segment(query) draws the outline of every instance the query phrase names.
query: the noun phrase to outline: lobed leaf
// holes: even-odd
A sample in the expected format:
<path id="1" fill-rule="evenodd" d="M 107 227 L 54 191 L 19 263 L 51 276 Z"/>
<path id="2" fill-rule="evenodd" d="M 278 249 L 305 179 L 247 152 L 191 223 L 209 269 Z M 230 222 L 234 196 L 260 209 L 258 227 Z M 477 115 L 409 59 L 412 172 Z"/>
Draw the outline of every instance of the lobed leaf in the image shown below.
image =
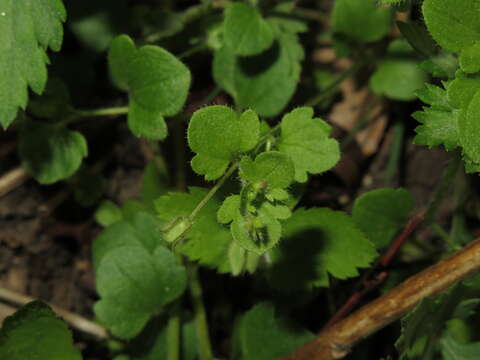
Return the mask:
<path id="1" fill-rule="evenodd" d="M 47 71 L 46 66 L 48 59 L 46 51 L 49 46 L 54 52 L 60 49 L 63 36 L 62 22 L 66 20 L 66 13 L 62 0 L 40 0 L 34 1 L 0 0 L 0 123 L 5 129 L 12 123 L 16 116 L 18 108 L 25 109 L 28 101 L 28 86 L 38 95 L 43 92 L 47 79 Z"/>
<path id="2" fill-rule="evenodd" d="M 368 267 L 377 255 L 374 246 L 356 226 L 352 218 L 344 213 L 325 208 L 307 209 L 296 210 L 291 217 L 283 223 L 283 230 L 282 241 L 272 252 L 272 266 L 269 273 L 270 280 L 273 286 L 284 291 L 296 291 L 318 286 L 329 286 L 328 274 L 340 279 L 344 279 L 357 276 L 359 268 Z"/>
<path id="3" fill-rule="evenodd" d="M 234 110 L 228 107 L 219 105 L 213 105 L 198 110 L 193 114 L 188 127 L 188 142 L 191 149 L 197 154 L 192 160 L 192 168 L 196 173 L 204 175 L 207 180 L 213 180 L 222 176 L 230 162 L 239 154 L 253 149 L 259 140 L 260 123 L 257 115 L 249 109 L 239 116 Z"/>
<path id="4" fill-rule="evenodd" d="M 319 118 L 313 118 L 313 109 L 309 107 L 300 107 L 283 116 L 281 124 L 281 137 L 278 144 L 278 149 L 283 152 L 289 155 L 293 161 L 295 169 L 295 180 L 299 182 L 307 182 L 307 173 L 317 174 L 330 169 L 340 160 L 340 149 L 337 141 L 328 137 L 331 132 L 330 126 L 325 122 Z"/>

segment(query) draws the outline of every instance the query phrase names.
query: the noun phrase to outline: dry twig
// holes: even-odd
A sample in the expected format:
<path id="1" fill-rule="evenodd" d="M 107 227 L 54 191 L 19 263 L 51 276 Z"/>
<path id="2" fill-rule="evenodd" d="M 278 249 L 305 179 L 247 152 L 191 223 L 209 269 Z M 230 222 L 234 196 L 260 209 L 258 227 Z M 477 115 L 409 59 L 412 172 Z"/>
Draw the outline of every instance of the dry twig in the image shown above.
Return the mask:
<path id="1" fill-rule="evenodd" d="M 369 304 L 361 308 L 346 318 L 324 329 L 312 340 L 297 349 L 281 360 L 333 360 L 340 359 L 347 355 L 352 347 L 364 338 L 400 318 L 426 297 L 438 294 L 457 282 L 480 270 L 480 237 L 456 253 L 408 279 L 392 290 Z"/>

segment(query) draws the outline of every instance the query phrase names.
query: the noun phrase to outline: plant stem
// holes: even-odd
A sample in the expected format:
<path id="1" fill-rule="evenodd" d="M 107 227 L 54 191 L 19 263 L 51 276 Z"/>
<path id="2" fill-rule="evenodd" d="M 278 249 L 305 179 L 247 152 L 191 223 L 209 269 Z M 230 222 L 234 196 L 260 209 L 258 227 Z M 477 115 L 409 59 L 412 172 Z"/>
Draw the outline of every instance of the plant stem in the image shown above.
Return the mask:
<path id="1" fill-rule="evenodd" d="M 392 185 L 393 179 L 397 172 L 400 158 L 404 141 L 405 125 L 404 121 L 398 120 L 394 125 L 394 137 L 389 156 L 387 165 L 385 171 L 384 186 Z"/>
<path id="2" fill-rule="evenodd" d="M 116 107 L 99 109 L 87 110 L 74 110 L 73 114 L 69 117 L 62 123 L 65 125 L 71 125 L 84 119 L 84 118 L 91 117 L 108 116 L 123 115 L 128 113 L 128 105 L 123 107 Z"/>
<path id="3" fill-rule="evenodd" d="M 191 222 L 195 217 L 201 210 L 206 204 L 215 194 L 225 182 L 235 171 L 238 167 L 239 166 L 239 162 L 234 162 L 227 171 L 222 177 L 210 190 L 205 196 L 197 205 L 188 217 Z"/>
<path id="4" fill-rule="evenodd" d="M 198 275 L 198 268 L 194 265 L 190 265 L 188 269 L 189 275 L 189 285 L 194 312 L 194 315 L 199 352 L 199 360 L 213 360 L 213 354 L 211 346 L 206 313 L 202 297 L 202 290 L 200 281 Z"/>
<path id="5" fill-rule="evenodd" d="M 207 48 L 207 45 L 203 42 L 200 43 L 177 55 L 177 58 L 182 59 L 186 58 Z"/>
<path id="6" fill-rule="evenodd" d="M 395 321 L 412 309 L 422 300 L 427 297 L 436 295 L 447 289 L 452 285 L 480 271 L 480 237 L 449 257 L 433 265 L 421 272 L 411 277 L 390 291 L 360 309 L 348 317 L 324 329 L 311 341 L 303 345 L 287 356 L 281 360 L 334 360 L 344 358 L 356 343 L 389 324 Z"/>
<path id="7" fill-rule="evenodd" d="M 175 307 L 172 312 L 168 320 L 167 329 L 167 360 L 180 360 L 180 337 L 181 333 L 180 324 L 180 317 L 178 309 L 178 302 L 173 306 Z"/>

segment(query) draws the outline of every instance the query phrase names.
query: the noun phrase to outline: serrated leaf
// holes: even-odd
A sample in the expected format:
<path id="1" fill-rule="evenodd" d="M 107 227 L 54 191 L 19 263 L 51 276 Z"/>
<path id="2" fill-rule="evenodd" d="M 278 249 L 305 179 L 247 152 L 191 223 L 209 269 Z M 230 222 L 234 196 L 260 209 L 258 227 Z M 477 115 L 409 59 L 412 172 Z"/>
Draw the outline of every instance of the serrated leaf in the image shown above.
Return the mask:
<path id="1" fill-rule="evenodd" d="M 225 9 L 224 32 L 224 42 L 233 50 L 236 55 L 246 56 L 250 56 L 258 54 L 269 48 L 273 44 L 274 36 L 273 32 L 270 26 L 262 17 L 258 9 L 243 3 L 236 2 L 231 4 Z"/>
<path id="2" fill-rule="evenodd" d="M 462 70 L 466 73 L 475 73 L 480 71 L 480 41 L 476 41 L 475 43 L 463 49 L 460 55 L 459 63 Z"/>
<path id="3" fill-rule="evenodd" d="M 206 107 L 196 111 L 192 116 L 188 129 L 188 142 L 191 149 L 197 154 L 192 161 L 192 168 L 196 173 L 204 175 L 207 180 L 213 180 L 222 176 L 228 165 L 238 154 L 251 150 L 258 143 L 260 124 L 258 117 L 253 111 L 249 110 L 240 115 L 230 108 L 225 106 L 217 105 Z"/>
<path id="4" fill-rule="evenodd" d="M 469 160 L 476 163 L 480 163 L 480 136 L 479 138 L 480 130 L 480 91 L 477 91 L 473 98 L 468 106 L 465 116 L 460 116 L 458 124 L 459 128 L 459 136 L 461 145 L 466 156 L 468 156 Z"/>
<path id="5" fill-rule="evenodd" d="M 0 124 L 6 129 L 16 117 L 18 108 L 25 109 L 28 101 L 28 86 L 38 95 L 43 92 L 47 79 L 47 72 L 46 65 L 49 61 L 45 51 L 49 47 L 54 51 L 58 51 L 61 46 L 63 35 L 62 23 L 66 18 L 66 12 L 61 0 L 24 1 L 6 0 L 0 0 Z"/>
<path id="6" fill-rule="evenodd" d="M 300 107 L 283 116 L 281 124 L 281 137 L 278 144 L 278 149 L 287 154 L 292 158 L 295 168 L 295 180 L 299 182 L 303 182 L 307 181 L 307 173 L 316 174 L 329 170 L 340 160 L 340 151 L 338 143 L 335 139 L 328 138 L 331 132 L 330 126 L 320 118 L 313 118 L 313 109 L 309 107 Z"/>
<path id="7" fill-rule="evenodd" d="M 473 97 L 480 87 L 480 76 L 473 76 L 471 77 L 467 76 L 460 71 L 456 73 L 456 78 L 450 82 L 448 86 L 447 91 L 449 102 L 454 108 L 462 109 L 467 108 L 469 104 Z"/>
<path id="8" fill-rule="evenodd" d="M 369 191 L 356 198 L 352 212 L 353 219 L 358 228 L 363 231 L 376 247 L 380 248 L 389 244 L 393 237 L 406 223 L 409 213 L 412 209 L 413 205 L 413 199 L 410 193 L 404 189 L 393 189 L 386 188 Z"/>
<path id="9" fill-rule="evenodd" d="M 276 151 L 262 152 L 253 160 L 248 156 L 243 157 L 240 162 L 240 176 L 245 179 L 253 183 L 264 182 L 273 188 L 284 188 L 289 186 L 293 182 L 295 173 L 294 165 L 290 157 L 283 153 Z"/>
<path id="10" fill-rule="evenodd" d="M 270 278 L 272 285 L 279 289 L 287 291 L 296 291 L 302 289 L 309 289 L 313 286 L 329 286 L 328 273 L 339 279 L 344 279 L 357 276 L 359 268 L 368 267 L 377 255 L 373 245 L 355 225 L 353 219 L 344 213 L 324 208 L 308 209 L 300 209 L 294 212 L 292 216 L 283 223 L 283 231 L 282 240 L 278 246 L 272 250 L 272 267 L 270 271 Z"/>
<path id="11" fill-rule="evenodd" d="M 191 260 L 200 262 L 203 265 L 213 268 L 222 273 L 230 272 L 228 261 L 227 251 L 232 238 L 229 229 L 218 223 L 216 216 L 217 211 L 220 205 L 220 201 L 216 195 L 213 199 L 209 200 L 196 216 L 191 228 L 185 236 L 186 240 L 178 244 L 176 249 Z M 155 201 L 155 205 L 158 215 L 161 219 L 168 220 L 178 217 L 188 216 L 208 192 L 208 189 L 196 187 L 189 187 L 189 193 L 170 193 L 161 197 Z"/>
<path id="12" fill-rule="evenodd" d="M 426 83 L 425 88 L 417 90 L 415 94 L 422 101 L 440 110 L 445 110 L 447 111 L 452 109 L 449 103 L 446 90 L 440 87 L 436 86 L 432 84 Z"/>
<path id="13" fill-rule="evenodd" d="M 127 116 L 128 123 L 128 127 L 135 136 L 153 140 L 162 140 L 167 137 L 168 131 L 165 120 L 161 113 L 162 112 L 148 110 L 148 109 L 139 105 L 132 99 L 129 103 L 128 118 Z"/>
<path id="14" fill-rule="evenodd" d="M 43 360 L 81 360 L 82 357 L 78 349 L 74 346 L 72 336 L 66 323 L 53 312 L 49 306 L 39 301 L 35 301 L 27 304 L 11 316 L 6 318 L 0 331 L 0 358 L 11 360 L 24 360 L 28 359 Z"/>
<path id="15" fill-rule="evenodd" d="M 43 184 L 50 184 L 70 177 L 80 166 L 84 157 L 88 155 L 87 143 L 82 134 L 76 131 L 71 131 L 60 126 L 53 125 L 37 122 L 27 121 L 24 125 L 21 134 L 19 149 L 20 157 L 22 161 L 22 165 L 30 175 L 31 175 L 39 182 Z"/>
<path id="16" fill-rule="evenodd" d="M 303 50 L 298 41 L 298 37 L 294 34 L 277 31 L 277 39 L 268 50 L 256 56 L 238 58 L 230 47 L 224 46 L 215 52 L 213 67 L 213 75 L 216 83 L 231 95 L 235 100 L 236 105 L 241 108 L 251 108 L 261 116 L 271 117 L 280 113 L 288 103 L 295 91 L 301 71 L 300 62 L 303 58 Z"/>
<path id="17" fill-rule="evenodd" d="M 186 273 L 184 268 L 178 264 L 174 255 L 162 245 L 166 244 L 164 243 L 160 229 L 163 222 L 151 215 L 137 210 L 133 216 L 124 216 L 127 220 L 118 221 L 104 230 L 95 240 L 93 247 L 93 264 L 95 269 L 97 289 L 101 299 L 96 304 L 94 309 L 99 320 L 107 326 L 114 335 L 123 338 L 130 339 L 139 333 L 153 314 L 161 310 L 162 306 L 175 299 L 184 291 L 186 284 Z"/>
<path id="18" fill-rule="evenodd" d="M 478 18 L 480 14 L 479 0 L 464 0 L 459 2 L 448 0 L 425 0 L 422 6 L 423 16 L 428 29 L 436 42 L 445 49 L 449 51 L 460 53 L 462 49 L 473 44 L 475 41 L 480 40 L 480 31 L 478 27 Z"/>
<path id="19" fill-rule="evenodd" d="M 415 93 L 418 89 L 422 88 L 427 79 L 425 72 L 418 66 L 417 62 L 412 60 L 391 58 L 382 62 L 370 79 L 370 86 L 375 93 L 383 95 L 394 100 L 407 101 L 415 100 Z"/>
<path id="20" fill-rule="evenodd" d="M 414 139 L 414 143 L 418 145 L 425 145 L 431 147 L 440 145 L 444 145 L 446 150 L 451 150 L 459 146 L 459 132 L 458 117 L 459 113 L 457 110 L 453 111 L 449 111 L 437 110 L 433 108 L 425 108 L 423 112 L 418 111 L 413 113 L 412 117 L 423 125 L 415 127 L 415 131 L 417 134 Z"/>
<path id="21" fill-rule="evenodd" d="M 375 1 L 365 0 L 336 0 L 334 6 L 332 17 L 332 24 L 335 31 L 345 35 L 352 39 L 361 42 L 371 42 L 379 40 L 387 34 L 391 26 L 392 14 L 391 10 L 387 8 L 376 6 Z"/>
<path id="22" fill-rule="evenodd" d="M 313 339 L 314 335 L 308 331 L 301 328 L 297 325 L 287 321 L 278 319 L 275 317 L 273 305 L 269 303 L 260 303 L 248 311 L 242 318 L 239 324 L 239 335 L 240 349 L 243 359 L 256 360 L 276 360 L 289 353 L 301 345 Z"/>

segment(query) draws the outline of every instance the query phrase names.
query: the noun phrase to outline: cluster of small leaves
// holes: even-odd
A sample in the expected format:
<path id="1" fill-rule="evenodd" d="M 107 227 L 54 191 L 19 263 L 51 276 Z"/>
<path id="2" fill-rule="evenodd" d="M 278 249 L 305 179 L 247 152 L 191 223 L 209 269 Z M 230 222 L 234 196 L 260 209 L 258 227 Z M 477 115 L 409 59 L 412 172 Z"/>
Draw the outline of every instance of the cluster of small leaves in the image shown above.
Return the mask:
<path id="1" fill-rule="evenodd" d="M 459 68 L 450 80 L 443 83 L 443 88 L 432 85 L 427 85 L 426 89 L 419 91 L 417 95 L 423 101 L 430 105 L 421 112 L 416 112 L 413 117 L 422 124 L 416 130 L 418 135 L 415 139 L 415 143 L 429 146 L 444 145 L 447 150 L 461 148 L 467 172 L 478 172 L 480 168 L 480 124 L 478 117 L 480 106 L 480 35 L 478 28 L 477 20 L 480 13 L 479 2 L 475 0 L 464 1 L 458 4 L 442 0 L 425 0 L 422 7 L 426 25 L 434 40 L 444 49 L 459 55 Z"/>

